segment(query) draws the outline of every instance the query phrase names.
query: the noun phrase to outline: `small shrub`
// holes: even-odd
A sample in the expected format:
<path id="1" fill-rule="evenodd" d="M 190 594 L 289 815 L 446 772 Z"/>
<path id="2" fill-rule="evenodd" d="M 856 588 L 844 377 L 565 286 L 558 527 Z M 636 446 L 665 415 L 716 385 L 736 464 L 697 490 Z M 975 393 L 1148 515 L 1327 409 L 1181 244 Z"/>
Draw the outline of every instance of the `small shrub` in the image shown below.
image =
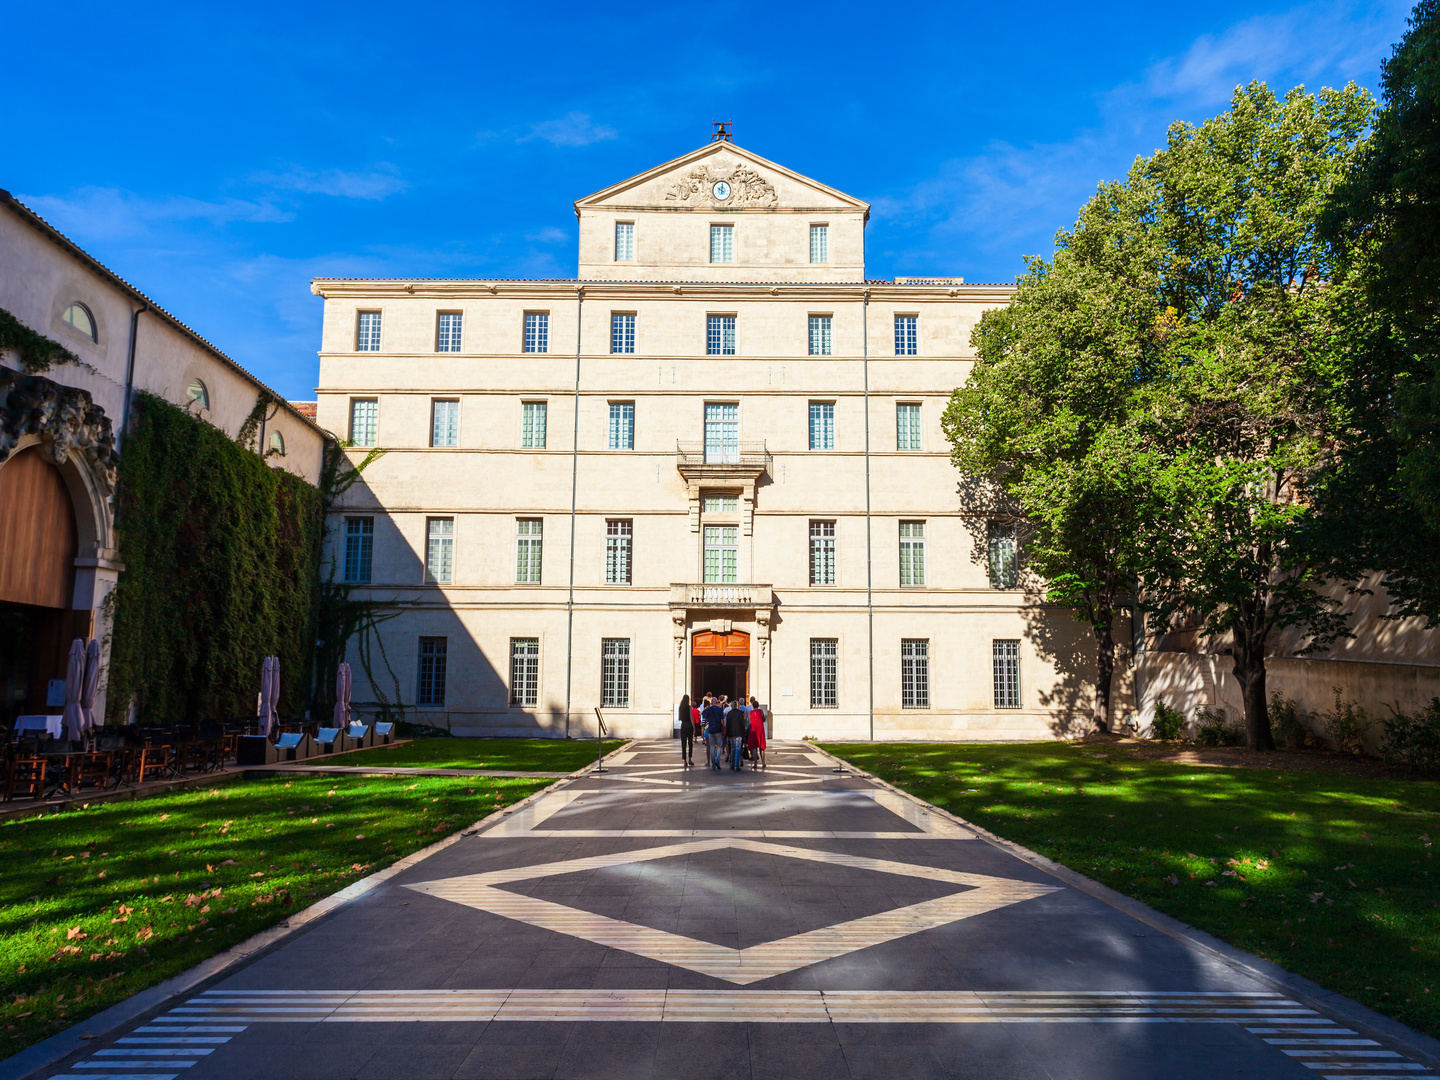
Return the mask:
<path id="1" fill-rule="evenodd" d="M 1152 729 L 1153 738 L 1162 741 L 1177 741 L 1183 737 L 1187 725 L 1183 713 L 1170 707 L 1163 702 L 1156 701 Z"/>
<path id="2" fill-rule="evenodd" d="M 1436 697 L 1422 710 L 1413 714 L 1402 713 L 1387 704 L 1393 716 L 1380 720 L 1386 737 L 1379 747 L 1382 758 L 1389 764 L 1403 767 L 1417 772 L 1440 773 L 1440 697 Z"/>
<path id="3" fill-rule="evenodd" d="M 1288 749 L 1298 749 L 1309 745 L 1314 738 L 1303 712 L 1295 701 L 1276 692 L 1271 695 L 1269 707 L 1269 714 L 1272 736 L 1277 746 Z"/>
<path id="4" fill-rule="evenodd" d="M 1227 715 L 1224 709 L 1212 709 L 1207 707 L 1199 710 L 1196 717 L 1197 723 L 1195 741 L 1199 746 L 1214 747 L 1244 745 L 1246 740 L 1244 730 L 1229 724 Z"/>
<path id="5" fill-rule="evenodd" d="M 1335 703 L 1334 709 L 1321 715 L 1323 726 L 1334 748 L 1342 752 L 1359 755 L 1364 753 L 1364 735 L 1370 724 L 1367 714 L 1355 701 L 1342 701 L 1340 687 L 1334 687 Z"/>

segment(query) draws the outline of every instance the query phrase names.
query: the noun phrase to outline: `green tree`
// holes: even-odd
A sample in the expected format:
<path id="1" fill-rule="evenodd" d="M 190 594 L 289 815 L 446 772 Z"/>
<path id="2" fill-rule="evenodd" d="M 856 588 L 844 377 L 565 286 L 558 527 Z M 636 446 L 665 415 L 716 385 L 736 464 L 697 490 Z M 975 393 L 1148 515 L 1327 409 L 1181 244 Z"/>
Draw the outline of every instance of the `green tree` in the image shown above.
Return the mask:
<path id="1" fill-rule="evenodd" d="M 1145 444 L 1144 391 L 1155 369 L 1161 335 L 1154 313 L 1158 286 L 1154 238 L 1145 230 L 1141 210 L 1147 203 L 1148 189 L 1106 184 L 1082 210 L 1074 229 L 1057 234 L 1055 260 L 1031 259 L 1011 305 L 986 312 L 972 337 L 978 359 L 969 380 L 955 391 L 941 423 L 952 446 L 952 461 L 973 486 L 1001 496 L 1003 508 L 1018 518 L 1026 567 L 1044 581 L 1047 601 L 1066 608 L 1090 628 L 1095 640 L 1097 673 L 1094 717 L 1099 728 L 1109 727 L 1115 647 L 1112 629 L 1118 608 L 1129 603 L 1135 587 L 1137 525 L 1146 500 L 1139 455 Z"/>

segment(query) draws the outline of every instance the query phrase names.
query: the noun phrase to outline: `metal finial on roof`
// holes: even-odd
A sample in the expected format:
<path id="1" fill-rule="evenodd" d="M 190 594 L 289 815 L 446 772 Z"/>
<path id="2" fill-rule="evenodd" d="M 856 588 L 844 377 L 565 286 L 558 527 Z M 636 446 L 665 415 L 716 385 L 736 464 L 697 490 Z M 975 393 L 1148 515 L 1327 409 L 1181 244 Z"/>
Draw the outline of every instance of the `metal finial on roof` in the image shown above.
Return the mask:
<path id="1" fill-rule="evenodd" d="M 733 124 L 733 120 L 729 120 L 721 121 L 712 119 L 712 142 L 733 142 L 733 135 L 732 130 Z"/>

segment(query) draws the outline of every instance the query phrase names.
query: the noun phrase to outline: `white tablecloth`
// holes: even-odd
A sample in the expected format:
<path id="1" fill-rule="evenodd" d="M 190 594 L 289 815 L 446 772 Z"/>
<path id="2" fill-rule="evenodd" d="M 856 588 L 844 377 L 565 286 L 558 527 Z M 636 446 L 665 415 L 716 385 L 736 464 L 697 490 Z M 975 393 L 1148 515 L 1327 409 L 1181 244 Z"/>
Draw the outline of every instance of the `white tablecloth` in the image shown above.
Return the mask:
<path id="1" fill-rule="evenodd" d="M 24 715 L 17 717 L 14 729 L 17 733 L 31 731 L 37 732 L 46 731 L 53 738 L 60 738 L 62 731 L 63 715 Z"/>

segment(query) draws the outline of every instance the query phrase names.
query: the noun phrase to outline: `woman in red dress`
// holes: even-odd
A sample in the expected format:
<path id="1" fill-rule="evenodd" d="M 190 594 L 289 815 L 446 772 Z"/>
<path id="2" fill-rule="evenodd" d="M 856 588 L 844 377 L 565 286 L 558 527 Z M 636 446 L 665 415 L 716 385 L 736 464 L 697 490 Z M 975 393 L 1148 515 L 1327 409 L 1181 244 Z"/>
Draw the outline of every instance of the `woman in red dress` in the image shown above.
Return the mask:
<path id="1" fill-rule="evenodd" d="M 750 700 L 751 708 L 749 718 L 749 726 L 746 744 L 751 751 L 752 769 L 765 768 L 764 753 L 766 748 L 765 717 L 759 706 L 758 699 L 752 696 Z"/>

